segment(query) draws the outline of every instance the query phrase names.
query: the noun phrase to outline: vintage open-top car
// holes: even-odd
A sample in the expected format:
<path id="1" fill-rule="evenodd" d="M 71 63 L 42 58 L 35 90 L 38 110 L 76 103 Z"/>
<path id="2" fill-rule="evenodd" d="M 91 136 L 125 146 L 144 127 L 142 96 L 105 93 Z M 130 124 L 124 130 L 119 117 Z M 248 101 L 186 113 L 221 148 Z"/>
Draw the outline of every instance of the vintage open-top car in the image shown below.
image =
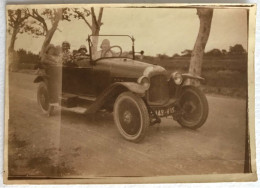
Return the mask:
<path id="1" fill-rule="evenodd" d="M 184 127 L 196 129 L 202 126 L 206 121 L 208 114 L 208 103 L 206 98 L 199 88 L 187 84 L 186 80 L 189 79 L 203 80 L 203 78 L 187 74 L 181 74 L 177 72 L 170 73 L 160 66 L 142 62 L 137 60 L 136 53 L 143 54 L 143 51 L 139 52 L 135 52 L 134 41 L 133 37 L 126 35 L 101 35 L 97 36 L 88 36 L 89 57 L 85 59 L 74 61 L 67 64 L 59 65 L 50 65 L 45 68 L 46 74 L 37 76 L 34 82 L 39 84 L 37 95 L 38 104 L 43 112 L 47 114 L 51 114 L 55 105 L 52 105 L 51 98 L 64 109 L 84 114 L 91 114 L 101 110 L 105 110 L 113 113 L 115 123 L 119 131 L 124 138 L 130 141 L 138 142 L 144 138 L 146 129 L 150 125 L 161 122 L 160 117 L 171 117 Z M 102 37 L 109 38 L 120 38 L 115 45 L 108 44 L 107 49 L 102 49 L 102 44 L 99 56 L 97 51 L 99 46 L 94 47 L 93 40 L 100 41 Z M 130 51 L 123 50 L 127 45 L 121 38 L 130 40 Z"/>

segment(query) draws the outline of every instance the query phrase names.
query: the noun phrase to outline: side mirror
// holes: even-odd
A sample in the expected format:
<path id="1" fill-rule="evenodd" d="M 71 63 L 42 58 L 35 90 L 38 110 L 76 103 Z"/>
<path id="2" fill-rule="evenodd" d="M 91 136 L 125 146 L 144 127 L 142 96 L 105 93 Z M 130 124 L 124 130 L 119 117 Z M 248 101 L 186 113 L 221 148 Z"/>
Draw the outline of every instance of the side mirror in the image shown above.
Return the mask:
<path id="1" fill-rule="evenodd" d="M 139 52 L 134 52 L 141 55 L 145 54 L 144 53 L 144 51 L 142 50 Z M 131 52 L 130 50 L 130 54 L 133 54 L 132 50 Z"/>

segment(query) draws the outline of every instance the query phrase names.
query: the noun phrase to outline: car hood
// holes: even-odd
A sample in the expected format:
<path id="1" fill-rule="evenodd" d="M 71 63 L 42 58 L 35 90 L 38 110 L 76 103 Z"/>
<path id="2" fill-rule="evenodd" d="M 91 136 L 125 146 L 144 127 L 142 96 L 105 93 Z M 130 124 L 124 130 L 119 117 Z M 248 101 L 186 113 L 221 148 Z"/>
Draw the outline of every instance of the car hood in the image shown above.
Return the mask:
<path id="1" fill-rule="evenodd" d="M 123 58 L 108 58 L 106 59 L 102 59 L 97 61 L 96 66 L 97 69 L 109 69 L 109 73 L 110 72 L 112 77 L 118 77 L 125 78 L 123 77 L 134 78 L 138 78 L 142 76 L 145 76 L 150 77 L 155 74 L 164 73 L 167 71 L 164 68 L 160 66 L 142 62 L 135 60 Z"/>

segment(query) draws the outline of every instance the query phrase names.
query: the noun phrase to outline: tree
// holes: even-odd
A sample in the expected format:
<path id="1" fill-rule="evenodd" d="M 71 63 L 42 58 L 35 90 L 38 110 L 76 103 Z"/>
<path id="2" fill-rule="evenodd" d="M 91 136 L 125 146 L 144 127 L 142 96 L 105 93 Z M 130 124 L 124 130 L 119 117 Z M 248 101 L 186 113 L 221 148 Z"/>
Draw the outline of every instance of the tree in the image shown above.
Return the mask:
<path id="1" fill-rule="evenodd" d="M 58 27 L 59 22 L 63 19 L 61 18 L 67 19 L 67 15 L 64 16 L 63 11 L 63 9 L 59 8 L 57 9 L 45 9 L 41 12 L 40 13 L 38 9 L 27 9 L 29 16 L 35 20 L 37 22 L 32 22 L 31 25 L 27 25 L 26 28 L 28 32 L 37 36 L 45 36 L 44 42 L 43 42 L 40 53 L 40 58 L 44 54 L 46 47 L 49 45 L 52 38 L 54 34 Z M 48 19 L 50 23 L 48 25 Z"/>
<path id="2" fill-rule="evenodd" d="M 205 56 L 212 56 L 210 57 L 215 56 L 221 56 L 222 55 L 222 51 L 218 49 L 213 49 L 205 53 Z"/>
<path id="3" fill-rule="evenodd" d="M 19 9 L 13 10 L 9 9 L 8 12 L 8 23 L 9 27 L 8 29 L 8 33 L 11 34 L 11 41 L 8 50 L 9 54 L 14 52 L 14 48 L 15 42 L 17 38 L 17 34 L 19 33 L 23 33 L 26 25 L 26 20 L 27 20 L 29 16 L 26 10 L 24 9 Z"/>
<path id="4" fill-rule="evenodd" d="M 189 71 L 192 75 L 196 75 L 200 76 L 201 74 L 202 64 L 203 60 L 203 56 L 206 44 L 208 40 L 210 32 L 211 27 L 211 23 L 213 15 L 213 9 L 203 8 L 197 8 L 197 14 L 199 18 L 200 22 L 199 32 L 197 38 L 192 52 L 190 64 Z M 193 84 L 199 84 L 198 82 L 192 81 Z"/>
<path id="5" fill-rule="evenodd" d="M 102 6 L 99 10 L 98 17 L 96 15 L 95 11 L 93 7 L 92 6 L 90 10 L 83 8 L 82 9 L 76 8 L 70 9 L 72 10 L 74 14 L 74 18 L 76 18 L 80 19 L 84 21 L 91 31 L 91 34 L 94 35 L 99 35 L 100 29 L 103 24 L 101 21 L 102 19 L 103 12 L 103 8 Z M 93 42 L 92 40 L 93 45 L 92 52 L 93 54 L 97 51 L 98 37 L 93 37 Z M 91 16 L 91 24 L 90 21 L 88 19 L 89 16 Z"/>
<path id="6" fill-rule="evenodd" d="M 172 57 L 173 58 L 179 57 L 181 56 L 177 53 L 174 53 Z"/>
<path id="7" fill-rule="evenodd" d="M 16 51 L 19 58 L 18 57 L 19 61 L 19 62 L 16 63 L 22 64 L 20 63 L 27 64 L 34 64 L 38 63 L 39 59 L 39 56 L 35 54 L 32 53 L 32 52 L 24 50 L 25 49 L 19 49 Z"/>
<path id="8" fill-rule="evenodd" d="M 187 49 L 181 52 L 182 56 L 186 57 L 190 57 L 192 53 L 192 50 Z"/>
<path id="9" fill-rule="evenodd" d="M 223 55 L 227 55 L 228 52 L 226 51 L 228 50 L 222 49 L 222 51 L 221 51 Z"/>
<path id="10" fill-rule="evenodd" d="M 241 44 L 237 44 L 233 46 L 230 46 L 229 53 L 232 55 L 241 55 L 246 53 L 246 51 Z"/>
<path id="11" fill-rule="evenodd" d="M 168 55 L 164 53 L 165 54 L 160 54 L 158 55 L 159 59 L 163 60 L 164 59 L 168 59 L 170 57 Z"/>

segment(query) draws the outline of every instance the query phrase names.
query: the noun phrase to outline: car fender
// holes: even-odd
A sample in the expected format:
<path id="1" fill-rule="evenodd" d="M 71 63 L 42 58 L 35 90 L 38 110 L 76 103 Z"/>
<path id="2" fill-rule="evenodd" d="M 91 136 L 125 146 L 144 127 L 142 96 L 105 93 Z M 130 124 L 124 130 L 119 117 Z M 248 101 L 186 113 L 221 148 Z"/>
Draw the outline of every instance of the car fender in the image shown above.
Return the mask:
<path id="1" fill-rule="evenodd" d="M 182 77 L 185 79 L 190 79 L 188 78 L 193 79 L 194 79 L 202 81 L 206 80 L 205 79 L 199 76 L 193 75 L 189 73 L 186 73 L 182 74 Z"/>
<path id="2" fill-rule="evenodd" d="M 143 95 L 147 89 L 145 88 L 141 85 L 137 83 L 131 82 L 120 82 L 117 84 L 119 84 L 125 87 L 130 91 L 134 93 Z"/>
<path id="3" fill-rule="evenodd" d="M 146 89 L 139 84 L 131 82 L 117 82 L 115 83 L 114 83 L 109 87 L 99 96 L 98 97 L 92 105 L 91 104 L 86 112 L 87 113 L 94 113 L 98 111 L 109 99 L 113 99 L 115 100 L 119 94 L 120 95 L 122 92 L 129 91 L 130 91 L 140 96 L 144 96 Z"/>

